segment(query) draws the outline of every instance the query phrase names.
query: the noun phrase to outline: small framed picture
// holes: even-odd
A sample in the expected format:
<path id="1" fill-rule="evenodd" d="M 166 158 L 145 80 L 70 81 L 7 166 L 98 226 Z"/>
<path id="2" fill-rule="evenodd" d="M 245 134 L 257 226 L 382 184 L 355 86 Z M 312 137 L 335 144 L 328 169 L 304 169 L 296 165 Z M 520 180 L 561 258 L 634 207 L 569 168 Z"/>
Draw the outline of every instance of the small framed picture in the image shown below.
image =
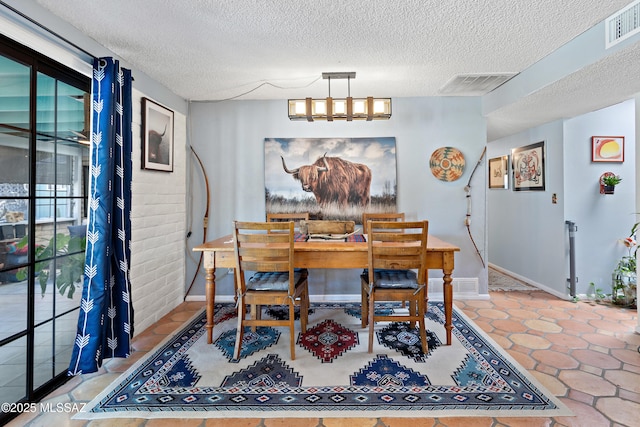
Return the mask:
<path id="1" fill-rule="evenodd" d="M 173 172 L 174 133 L 174 112 L 162 106 L 147 98 L 142 98 L 142 125 L 143 129 L 142 142 L 142 167 L 143 169 Z"/>
<path id="2" fill-rule="evenodd" d="M 488 181 L 490 189 L 509 189 L 509 182 L 508 167 L 509 155 L 489 159 L 488 163 L 489 173 L 489 179 Z"/>
<path id="3" fill-rule="evenodd" d="M 624 136 L 592 136 L 592 162 L 624 162 Z"/>
<path id="4" fill-rule="evenodd" d="M 545 191 L 545 166 L 544 141 L 512 149 L 513 191 Z"/>

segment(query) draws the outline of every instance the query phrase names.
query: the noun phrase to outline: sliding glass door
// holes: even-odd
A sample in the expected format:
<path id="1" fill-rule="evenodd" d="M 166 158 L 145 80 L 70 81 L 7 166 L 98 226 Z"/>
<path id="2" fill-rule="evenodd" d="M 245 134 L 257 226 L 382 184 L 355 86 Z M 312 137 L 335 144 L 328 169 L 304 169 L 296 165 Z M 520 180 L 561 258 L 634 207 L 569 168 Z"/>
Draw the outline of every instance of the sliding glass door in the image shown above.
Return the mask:
<path id="1" fill-rule="evenodd" d="M 89 154 L 88 138 L 90 125 L 89 114 L 90 78 L 76 73 L 0 36 L 0 402 L 34 402 L 65 381 L 74 338 L 80 299 L 83 273 Z M 2 413 L 0 417 L 11 415 Z"/>

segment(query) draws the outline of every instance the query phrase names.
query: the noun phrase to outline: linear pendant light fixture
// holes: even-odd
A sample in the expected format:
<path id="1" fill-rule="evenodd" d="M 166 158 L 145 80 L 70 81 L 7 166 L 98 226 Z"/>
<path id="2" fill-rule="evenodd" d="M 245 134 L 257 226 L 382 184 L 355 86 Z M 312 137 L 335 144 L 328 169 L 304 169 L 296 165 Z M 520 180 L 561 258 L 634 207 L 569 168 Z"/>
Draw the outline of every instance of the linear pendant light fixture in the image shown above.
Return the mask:
<path id="1" fill-rule="evenodd" d="M 341 120 L 351 121 L 354 120 L 382 120 L 391 118 L 391 98 L 375 98 L 371 97 L 363 98 L 352 98 L 350 94 L 350 80 L 355 78 L 355 72 L 322 72 L 322 78 L 328 80 L 329 92 L 327 98 L 319 99 L 306 98 L 304 99 L 288 99 L 288 110 L 290 120 L 306 120 L 310 122 L 317 120 L 324 120 L 328 121 Z M 347 98 L 331 98 L 331 79 L 348 79 L 348 94 Z"/>

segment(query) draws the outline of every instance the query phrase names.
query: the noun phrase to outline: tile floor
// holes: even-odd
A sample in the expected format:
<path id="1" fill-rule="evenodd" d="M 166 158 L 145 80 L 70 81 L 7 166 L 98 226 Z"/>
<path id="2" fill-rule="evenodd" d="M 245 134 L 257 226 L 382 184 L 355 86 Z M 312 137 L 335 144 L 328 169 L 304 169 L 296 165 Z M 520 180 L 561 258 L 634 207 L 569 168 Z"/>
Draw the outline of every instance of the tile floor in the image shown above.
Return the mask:
<path id="1" fill-rule="evenodd" d="M 347 419 L 340 418 L 272 419 L 249 418 L 220 420 L 212 419 L 119 419 L 87 421 L 70 419 L 73 413 L 44 413 L 24 414 L 7 424 L 13 427 L 84 426 L 157 427 L 161 426 L 182 427 L 207 427 L 211 426 L 242 427 L 450 427 L 464 426 L 501 427 L 575 426 L 579 427 L 624 426 L 640 426 L 640 335 L 634 332 L 637 325 L 636 311 L 592 302 L 570 302 L 561 300 L 541 291 L 491 292 L 491 301 L 456 301 L 456 305 L 462 310 L 575 413 L 576 417 L 538 418 L 369 418 Z M 182 304 L 157 323 L 136 337 L 134 341 L 135 352 L 130 358 L 107 361 L 98 373 L 74 378 L 43 401 L 55 404 L 59 402 L 87 402 L 166 336 L 175 330 L 204 305 L 199 302 L 188 302 Z"/>

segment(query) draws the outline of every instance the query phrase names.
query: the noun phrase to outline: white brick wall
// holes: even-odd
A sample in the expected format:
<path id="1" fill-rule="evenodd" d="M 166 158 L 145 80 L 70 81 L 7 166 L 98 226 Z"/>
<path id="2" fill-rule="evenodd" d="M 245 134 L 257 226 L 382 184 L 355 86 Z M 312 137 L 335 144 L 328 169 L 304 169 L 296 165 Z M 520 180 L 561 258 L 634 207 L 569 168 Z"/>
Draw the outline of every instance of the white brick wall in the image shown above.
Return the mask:
<path id="1" fill-rule="evenodd" d="M 132 209 L 131 217 L 132 223 L 131 271 L 132 295 L 134 311 L 134 334 L 142 332 L 183 301 L 185 274 L 185 263 L 186 205 L 186 116 L 174 112 L 174 165 L 172 173 L 146 170 L 141 169 L 142 101 L 143 93 L 133 90 L 133 144 Z"/>

